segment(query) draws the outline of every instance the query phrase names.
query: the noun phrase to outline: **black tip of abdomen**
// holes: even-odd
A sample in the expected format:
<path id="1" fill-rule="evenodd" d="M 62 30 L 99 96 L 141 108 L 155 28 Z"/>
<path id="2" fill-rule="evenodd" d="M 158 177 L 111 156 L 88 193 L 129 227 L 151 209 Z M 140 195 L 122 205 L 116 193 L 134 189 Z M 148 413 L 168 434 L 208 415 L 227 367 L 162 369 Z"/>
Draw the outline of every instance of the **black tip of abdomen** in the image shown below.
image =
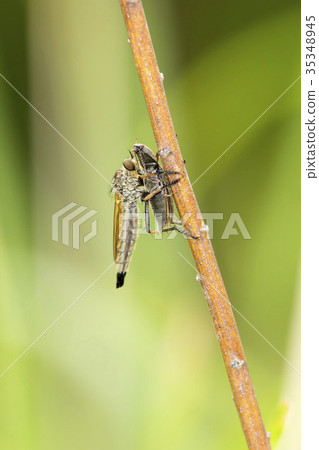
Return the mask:
<path id="1" fill-rule="evenodd" d="M 119 272 L 121 273 L 117 273 L 117 277 L 116 288 L 119 288 L 123 286 L 124 285 L 124 281 L 126 273 L 127 272 Z"/>

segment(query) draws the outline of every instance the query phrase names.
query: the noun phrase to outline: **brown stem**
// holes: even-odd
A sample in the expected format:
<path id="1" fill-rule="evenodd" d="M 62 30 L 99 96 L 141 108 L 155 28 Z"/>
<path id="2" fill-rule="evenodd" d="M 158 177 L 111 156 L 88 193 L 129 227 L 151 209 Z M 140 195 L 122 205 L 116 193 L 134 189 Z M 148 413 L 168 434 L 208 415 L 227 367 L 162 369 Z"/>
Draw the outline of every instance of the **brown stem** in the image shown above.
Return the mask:
<path id="1" fill-rule="evenodd" d="M 187 174 L 171 118 L 163 85 L 163 77 L 158 67 L 141 0 L 120 0 L 123 13 L 135 62 L 139 75 L 159 153 L 165 170 L 178 172 L 182 175 L 180 182 L 172 186 L 174 198 L 181 218 L 189 217 L 185 227 L 186 232 L 194 236 L 199 236 L 201 239 L 188 239 L 200 280 L 214 325 L 233 393 L 235 402 L 249 449 L 270 449 L 269 440 L 267 436 L 254 391 L 242 345 L 232 310 L 217 263 L 209 237 Z"/>

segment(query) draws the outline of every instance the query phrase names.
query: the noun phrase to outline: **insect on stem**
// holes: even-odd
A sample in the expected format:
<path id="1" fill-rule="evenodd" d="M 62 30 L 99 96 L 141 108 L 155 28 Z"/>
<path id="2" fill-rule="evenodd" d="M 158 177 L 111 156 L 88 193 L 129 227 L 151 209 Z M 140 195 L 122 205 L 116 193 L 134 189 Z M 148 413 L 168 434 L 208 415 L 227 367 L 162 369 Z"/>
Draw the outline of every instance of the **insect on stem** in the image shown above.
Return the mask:
<path id="1" fill-rule="evenodd" d="M 134 58 L 144 95 L 152 127 L 164 170 L 180 172 L 181 180 L 171 187 L 180 217 L 190 212 L 190 217 L 185 227 L 185 231 L 193 236 L 202 236 L 205 232 L 201 230 L 204 224 L 192 187 L 189 180 L 174 128 L 169 109 L 161 75 L 158 66 L 141 0 L 120 0 L 123 15 L 127 29 Z M 270 449 L 269 437 L 267 436 L 249 372 L 244 352 L 232 310 L 211 243 L 209 239 L 188 239 L 198 273 L 201 277 L 201 284 L 215 328 L 239 416 L 249 449 Z M 239 370 L 232 367 L 232 354 L 239 361 L 245 361 Z"/>

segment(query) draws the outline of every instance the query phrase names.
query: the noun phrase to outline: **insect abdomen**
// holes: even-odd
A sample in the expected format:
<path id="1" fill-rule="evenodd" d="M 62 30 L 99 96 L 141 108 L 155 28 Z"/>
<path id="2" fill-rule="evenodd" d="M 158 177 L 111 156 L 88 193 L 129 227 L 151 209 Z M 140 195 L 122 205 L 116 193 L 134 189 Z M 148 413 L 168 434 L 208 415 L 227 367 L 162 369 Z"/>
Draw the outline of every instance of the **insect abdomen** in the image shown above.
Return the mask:
<path id="1" fill-rule="evenodd" d="M 138 234 L 138 211 L 137 202 L 127 202 L 123 201 L 121 211 L 118 218 L 119 222 L 119 231 L 115 253 L 115 259 L 117 271 L 117 288 L 123 286 L 126 273 L 127 273 L 129 264 L 135 247 Z"/>

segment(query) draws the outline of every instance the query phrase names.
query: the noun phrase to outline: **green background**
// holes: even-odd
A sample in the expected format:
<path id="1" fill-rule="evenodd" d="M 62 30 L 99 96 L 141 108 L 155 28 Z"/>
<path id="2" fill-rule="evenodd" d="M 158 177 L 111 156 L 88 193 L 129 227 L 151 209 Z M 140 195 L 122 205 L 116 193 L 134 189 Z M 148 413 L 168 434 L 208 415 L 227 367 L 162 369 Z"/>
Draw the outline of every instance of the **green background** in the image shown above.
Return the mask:
<path id="1" fill-rule="evenodd" d="M 116 291 L 114 265 L 23 357 L 0 378 L 0 448 L 5 450 L 102 449 L 120 450 L 139 449 L 242 449 L 246 447 L 211 320 L 194 270 L 179 256 L 178 251 L 191 261 L 187 242 L 180 236 L 173 240 L 141 235 L 123 289 Z M 275 449 L 300 449 L 299 416 L 299 374 L 260 336 L 259 332 L 299 370 L 300 157 L 300 80 L 232 146 L 229 150 L 193 187 L 203 213 L 224 213 L 224 220 L 215 222 L 213 244 L 232 304 L 249 320 L 253 327 L 235 313 L 260 407 Z M 112 231 L 113 201 L 106 181 L 0 77 L 0 149 L 1 211 L 0 234 L 1 275 L 0 330 L 1 374 L 73 301 L 77 299 L 112 262 Z M 143 1 L 179 142 L 192 182 L 234 142 L 299 76 L 300 7 L 296 1 L 231 2 L 147 0 Z M 0 71 L 89 162 L 110 180 L 137 139 L 155 150 L 155 144 L 119 5 L 116 0 L 39 0 L 2 2 L 0 12 Z M 98 211 L 98 235 L 78 251 L 51 240 L 51 215 L 72 201 Z M 241 235 L 220 239 L 231 212 L 239 212 L 252 238 L 245 241 Z"/>

